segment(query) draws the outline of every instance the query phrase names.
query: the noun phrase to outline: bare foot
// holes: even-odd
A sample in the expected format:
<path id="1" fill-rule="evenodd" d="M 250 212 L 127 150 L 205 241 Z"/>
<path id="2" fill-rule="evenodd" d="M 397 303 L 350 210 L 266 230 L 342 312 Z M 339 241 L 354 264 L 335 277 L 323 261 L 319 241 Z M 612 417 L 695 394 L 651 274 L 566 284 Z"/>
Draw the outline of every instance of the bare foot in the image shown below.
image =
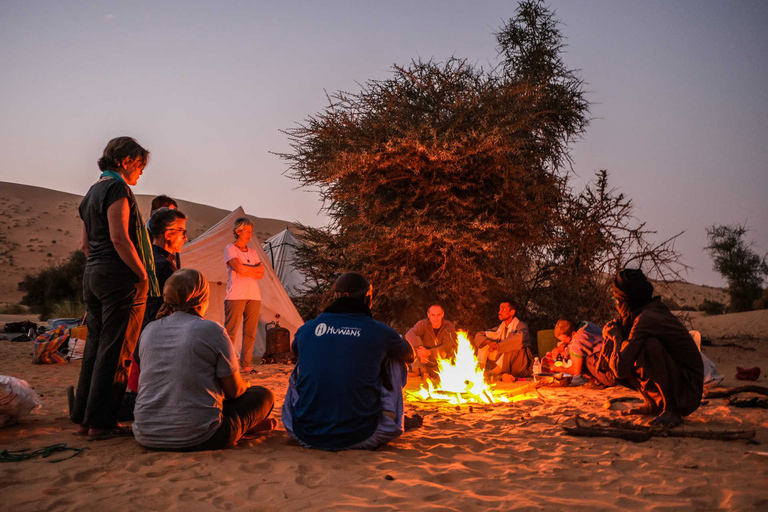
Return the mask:
<path id="1" fill-rule="evenodd" d="M 650 421 L 649 425 L 655 426 L 659 426 L 667 428 L 672 428 L 677 426 L 683 423 L 683 419 L 680 414 L 675 411 L 666 410 L 662 413 Z"/>
<path id="2" fill-rule="evenodd" d="M 275 429 L 277 425 L 277 420 L 274 418 L 265 418 L 258 423 L 252 428 L 247 432 L 251 433 L 260 432 L 265 432 L 270 431 Z"/>
<path id="3" fill-rule="evenodd" d="M 654 416 L 658 415 L 663 411 L 657 405 L 649 402 L 648 402 L 639 407 L 630 409 L 626 411 L 622 411 L 620 415 L 650 415 Z"/>
<path id="4" fill-rule="evenodd" d="M 83 424 L 79 425 L 74 435 L 77 436 L 87 436 L 89 433 L 89 427 L 86 425 L 81 425 Z"/>

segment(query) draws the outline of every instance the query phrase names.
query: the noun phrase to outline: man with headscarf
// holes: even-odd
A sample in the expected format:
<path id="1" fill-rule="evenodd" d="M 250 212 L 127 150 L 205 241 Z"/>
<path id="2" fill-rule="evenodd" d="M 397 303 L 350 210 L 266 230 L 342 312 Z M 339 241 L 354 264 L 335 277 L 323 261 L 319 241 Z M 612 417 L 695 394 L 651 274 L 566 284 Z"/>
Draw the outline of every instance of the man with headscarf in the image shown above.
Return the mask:
<path id="1" fill-rule="evenodd" d="M 336 300 L 318 317 L 305 323 L 296 333 L 291 348 L 298 358 L 290 379 L 282 411 L 282 420 L 287 432 L 304 447 L 328 450 L 375 449 L 400 436 L 406 429 L 420 425 L 420 417 L 404 418 L 402 389 L 406 383 L 407 371 L 405 364 L 414 361 L 413 349 L 395 330 L 373 319 L 370 308 L 372 300 L 372 287 L 364 276 L 354 271 L 340 275 L 334 285 Z"/>
<path id="2" fill-rule="evenodd" d="M 138 443 L 149 448 L 178 451 L 216 450 L 234 445 L 245 433 L 273 429 L 277 422 L 269 417 L 275 399 L 272 392 L 265 388 L 251 385 L 242 379 L 236 354 L 227 334 L 221 325 L 203 318 L 209 303 L 209 284 L 201 273 L 193 269 L 180 269 L 167 279 L 163 293 L 164 303 L 158 314 L 158 319 L 148 325 L 142 334 L 135 358 L 140 368 L 138 394 L 134 414 L 133 432 Z"/>
<path id="3" fill-rule="evenodd" d="M 660 297 L 653 297 L 653 286 L 639 269 L 625 269 L 618 273 L 613 284 L 613 291 L 619 318 L 611 321 L 603 329 L 604 343 L 613 345 L 610 367 L 618 378 L 625 379 L 642 394 L 644 403 L 641 407 L 629 410 L 626 414 L 643 414 L 656 416 L 650 424 L 668 427 L 673 427 L 683 423 L 682 418 L 694 412 L 700 405 L 703 389 L 703 363 L 695 342 L 681 322 L 661 302 Z"/>

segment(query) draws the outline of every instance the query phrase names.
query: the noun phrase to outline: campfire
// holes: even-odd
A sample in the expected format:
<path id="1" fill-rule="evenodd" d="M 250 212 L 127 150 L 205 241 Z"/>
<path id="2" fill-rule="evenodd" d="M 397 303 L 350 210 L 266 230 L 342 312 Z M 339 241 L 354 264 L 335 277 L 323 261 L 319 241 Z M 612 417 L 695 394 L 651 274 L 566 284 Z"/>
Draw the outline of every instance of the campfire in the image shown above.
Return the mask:
<path id="1" fill-rule="evenodd" d="M 418 393 L 409 393 L 409 401 L 443 400 L 455 404 L 472 403 L 491 404 L 521 400 L 529 390 L 529 386 L 524 386 L 520 388 L 501 390 L 496 386 L 486 383 L 483 369 L 479 367 L 473 348 L 464 331 L 458 331 L 458 347 L 455 360 L 437 358 L 437 364 L 438 382 L 434 383 L 430 378 L 421 387 Z"/>

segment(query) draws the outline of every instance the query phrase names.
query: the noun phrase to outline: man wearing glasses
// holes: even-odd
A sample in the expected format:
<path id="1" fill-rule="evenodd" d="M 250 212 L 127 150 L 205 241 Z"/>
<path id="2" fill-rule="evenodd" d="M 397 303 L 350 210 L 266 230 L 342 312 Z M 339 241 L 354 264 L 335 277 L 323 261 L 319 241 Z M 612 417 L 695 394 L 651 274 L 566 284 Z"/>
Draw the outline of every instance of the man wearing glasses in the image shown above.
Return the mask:
<path id="1" fill-rule="evenodd" d="M 186 222 L 187 217 L 180 210 L 163 207 L 156 210 L 149 219 L 149 230 L 152 234 L 153 238 L 152 246 L 157 280 L 161 291 L 166 281 L 174 272 L 180 268 L 180 262 L 178 255 L 187 239 Z M 154 320 L 163 302 L 162 294 L 160 297 L 149 297 L 147 303 L 143 326 Z"/>

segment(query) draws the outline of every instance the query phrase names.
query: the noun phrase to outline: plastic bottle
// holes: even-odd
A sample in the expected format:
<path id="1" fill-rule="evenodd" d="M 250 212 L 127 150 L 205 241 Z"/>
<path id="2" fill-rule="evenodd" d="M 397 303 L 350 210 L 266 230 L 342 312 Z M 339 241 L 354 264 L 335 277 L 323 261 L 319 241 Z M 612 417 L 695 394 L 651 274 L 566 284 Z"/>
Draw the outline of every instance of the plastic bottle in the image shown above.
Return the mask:
<path id="1" fill-rule="evenodd" d="M 538 381 L 539 377 L 538 375 L 541 373 L 541 366 L 540 361 L 538 357 L 535 357 L 533 363 L 533 369 L 532 367 L 534 381 Z"/>

